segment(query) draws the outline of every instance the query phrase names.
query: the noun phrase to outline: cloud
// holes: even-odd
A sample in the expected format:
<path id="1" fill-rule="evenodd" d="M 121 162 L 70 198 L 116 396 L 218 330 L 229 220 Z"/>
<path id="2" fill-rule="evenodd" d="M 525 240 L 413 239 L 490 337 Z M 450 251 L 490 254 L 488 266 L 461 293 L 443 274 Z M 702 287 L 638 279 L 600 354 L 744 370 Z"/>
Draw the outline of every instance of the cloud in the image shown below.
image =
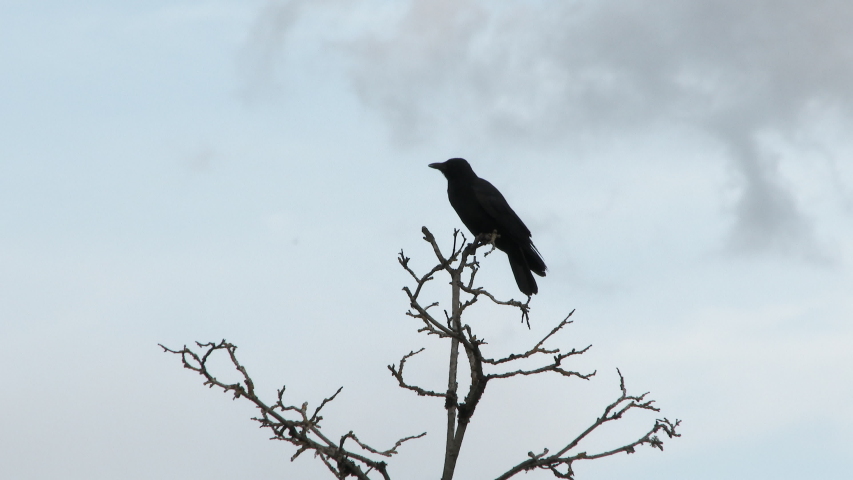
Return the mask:
<path id="1" fill-rule="evenodd" d="M 418 0 L 408 2 L 397 16 L 377 16 L 376 24 L 367 20 L 340 45 L 348 57 L 347 69 L 356 92 L 364 104 L 384 115 L 398 140 L 413 143 L 445 134 L 501 142 L 540 144 L 559 142 L 576 132 L 617 132 L 654 125 L 687 125 L 719 140 L 731 155 L 731 166 L 742 187 L 730 244 L 736 250 L 761 250 L 784 244 L 788 250 L 815 246 L 809 224 L 756 137 L 768 129 L 789 136 L 802 123 L 806 110 L 823 104 L 848 115 L 853 108 L 853 16 L 853 4 L 842 1 L 701 0 L 697 1 L 606 0 L 597 2 L 508 2 Z"/>
<path id="2" fill-rule="evenodd" d="M 384 36 L 370 35 L 354 39 L 356 60 L 352 75 L 365 101 L 398 118 L 404 108 L 413 116 L 443 117 L 442 112 L 484 118 L 488 127 L 509 123 L 529 133 L 556 133 L 551 125 L 570 126 L 612 124 L 621 120 L 649 122 L 656 119 L 711 120 L 737 112 L 761 121 L 773 113 L 793 114 L 812 96 L 840 94 L 850 101 L 850 89 L 840 76 L 851 79 L 851 69 L 838 66 L 839 56 L 846 55 L 844 47 L 853 36 L 837 18 L 851 18 L 851 8 L 841 3 L 825 5 L 770 2 L 661 2 L 609 1 L 590 3 L 535 4 L 518 2 L 500 8 L 471 0 L 462 2 L 412 1 L 409 9 Z"/>
<path id="3" fill-rule="evenodd" d="M 733 160 L 737 162 L 742 184 L 741 195 L 734 209 L 735 217 L 734 226 L 727 247 L 732 251 L 738 253 L 752 253 L 771 250 L 800 254 L 811 260 L 826 261 L 826 256 L 820 250 L 814 238 L 813 226 L 811 221 L 801 213 L 791 193 L 781 182 L 775 162 L 760 155 L 752 143 L 743 143 L 734 147 Z"/>
<path id="4" fill-rule="evenodd" d="M 238 56 L 238 70 L 243 82 L 240 92 L 241 98 L 250 103 L 277 93 L 279 80 L 278 71 L 285 49 L 287 35 L 298 19 L 305 1 L 286 1 L 270 0 L 262 8 L 251 27 L 249 35 Z"/>

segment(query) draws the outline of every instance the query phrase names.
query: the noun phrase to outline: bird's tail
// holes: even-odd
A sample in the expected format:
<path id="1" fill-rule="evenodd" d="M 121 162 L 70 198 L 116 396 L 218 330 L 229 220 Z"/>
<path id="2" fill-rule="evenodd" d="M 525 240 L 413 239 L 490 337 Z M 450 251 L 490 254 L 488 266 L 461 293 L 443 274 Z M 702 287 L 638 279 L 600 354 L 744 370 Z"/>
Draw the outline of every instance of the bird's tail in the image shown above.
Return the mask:
<path id="1" fill-rule="evenodd" d="M 545 277 L 547 268 L 540 254 L 534 245 L 531 242 L 521 247 L 523 251 L 524 257 L 530 270 L 540 276 Z"/>
<path id="2" fill-rule="evenodd" d="M 520 246 L 506 251 L 511 268 L 518 287 L 521 292 L 529 296 L 538 293 L 538 287 L 534 278 L 531 272 L 531 267 L 528 263 L 526 252 L 525 253 Z M 544 263 L 538 255 L 537 256 L 542 267 L 540 275 L 544 275 Z"/>

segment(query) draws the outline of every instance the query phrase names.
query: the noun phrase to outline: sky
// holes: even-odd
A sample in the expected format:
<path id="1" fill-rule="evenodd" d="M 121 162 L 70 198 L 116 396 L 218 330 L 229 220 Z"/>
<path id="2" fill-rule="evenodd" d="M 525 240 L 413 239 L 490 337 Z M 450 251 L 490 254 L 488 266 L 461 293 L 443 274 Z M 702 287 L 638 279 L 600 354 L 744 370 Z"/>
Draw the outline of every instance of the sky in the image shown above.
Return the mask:
<path id="1" fill-rule="evenodd" d="M 663 453 L 651 449 L 576 465 L 578 479 L 843 479 L 853 466 L 853 159 L 853 4 L 843 1 L 589 1 L 367 0 L 68 2 L 11 0 L 0 3 L 0 371 L 0 477 L 14 479 L 331 478 L 319 461 L 306 455 L 291 463 L 292 449 L 256 427 L 250 407 L 208 387 L 158 347 L 228 339 L 269 398 L 284 384 L 293 404 L 315 404 L 344 386 L 324 415 L 328 435 L 355 431 L 361 439 L 384 449 L 401 437 L 428 431 L 389 461 L 393 478 L 436 479 L 441 466 L 444 413 L 441 403 L 399 389 L 385 367 L 413 349 L 428 348 L 406 366 L 414 383 L 441 390 L 448 346 L 418 334 L 401 287 L 412 284 L 395 260 L 401 248 L 420 272 L 432 267 L 434 259 L 419 230 L 426 225 L 447 249 L 460 222 L 447 201 L 445 179 L 426 164 L 461 156 L 501 191 L 530 229 L 549 270 L 532 302 L 531 330 L 521 325 L 515 313 L 479 304 L 466 320 L 497 356 L 533 345 L 574 308 L 574 323 L 551 344 L 566 349 L 594 346 L 569 366 L 598 373 L 589 381 L 544 376 L 492 383 L 472 420 L 458 467 L 458 478 L 494 478 L 535 451 L 564 445 L 618 396 L 618 367 L 631 393 L 649 392 L 667 419 L 682 419 L 681 438 L 667 442 Z M 589 440 L 588 451 L 620 445 L 645 433 L 657 415 L 636 414 Z M 480 282 L 501 298 L 519 297 L 503 254 L 484 258 Z M 443 279 L 427 290 L 438 301 L 449 300 Z M 524 478 L 553 478 L 545 471 Z"/>

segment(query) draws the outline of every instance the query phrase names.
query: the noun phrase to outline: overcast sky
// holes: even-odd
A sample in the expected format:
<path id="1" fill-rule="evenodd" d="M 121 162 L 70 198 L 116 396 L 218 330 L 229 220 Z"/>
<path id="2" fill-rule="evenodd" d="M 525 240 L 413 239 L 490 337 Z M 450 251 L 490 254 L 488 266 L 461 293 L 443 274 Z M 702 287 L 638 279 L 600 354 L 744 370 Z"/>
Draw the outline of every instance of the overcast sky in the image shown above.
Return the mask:
<path id="1" fill-rule="evenodd" d="M 491 479 L 537 450 L 562 446 L 618 395 L 617 366 L 634 393 L 649 391 L 667 417 L 683 419 L 682 436 L 664 448 L 576 465 L 580 479 L 847 479 L 853 464 L 853 84 L 853 4 L 848 1 L 441 1 L 83 1 L 0 2 L 0 379 L 0 477 L 14 479 L 331 478 L 319 461 L 307 455 L 290 464 L 291 449 L 256 428 L 251 408 L 211 389 L 156 346 L 229 339 L 263 391 L 271 396 L 284 383 L 293 404 L 315 403 L 344 386 L 325 416 L 330 436 L 355 430 L 361 439 L 385 448 L 401 437 L 426 431 L 428 437 L 406 444 L 391 462 L 393 478 L 437 479 L 444 435 L 442 404 L 398 389 L 385 368 L 411 349 L 429 349 L 406 368 L 423 387 L 442 389 L 447 346 L 416 334 L 401 287 L 409 282 L 395 260 L 402 248 L 420 270 L 433 266 L 419 229 L 426 224 L 446 247 L 460 222 L 447 201 L 445 179 L 426 164 L 461 155 L 501 191 L 530 228 L 550 270 L 533 302 L 532 329 L 521 327 L 515 314 L 484 307 L 467 319 L 496 356 L 534 343 L 573 308 L 575 321 L 553 344 L 565 348 L 594 346 L 571 366 L 599 373 L 589 382 L 552 377 L 491 384 L 463 445 L 458 478 Z M 486 258 L 479 279 L 501 297 L 519 296 L 503 253 Z M 656 415 L 638 415 L 592 439 L 588 449 L 619 445 L 644 433 Z"/>

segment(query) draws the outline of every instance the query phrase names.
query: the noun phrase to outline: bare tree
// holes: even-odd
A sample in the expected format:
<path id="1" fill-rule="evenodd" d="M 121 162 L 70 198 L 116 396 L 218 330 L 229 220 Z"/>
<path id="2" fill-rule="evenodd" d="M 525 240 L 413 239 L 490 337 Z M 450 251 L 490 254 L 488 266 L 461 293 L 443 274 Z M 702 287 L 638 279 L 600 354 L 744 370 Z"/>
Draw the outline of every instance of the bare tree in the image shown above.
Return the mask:
<path id="1" fill-rule="evenodd" d="M 569 378 L 590 379 L 597 372 L 583 373 L 564 368 L 565 359 L 586 353 L 592 346 L 566 351 L 545 346 L 546 342 L 571 322 L 572 311 L 546 335 L 528 350 L 498 358 L 485 357 L 480 349 L 487 343 L 474 334 L 471 326 L 462 322 L 462 314 L 483 296 L 495 304 L 519 310 L 521 321 L 529 325 L 529 297 L 525 303 L 515 300 L 501 301 L 482 287 L 475 286 L 475 278 L 480 266 L 476 258 L 477 249 L 491 247 L 484 255 L 493 252 L 495 235 L 481 235 L 469 243 L 457 229 L 449 256 L 444 255 L 430 231 L 423 226 L 424 240 L 430 244 L 438 263 L 424 275 L 418 275 L 409 265 L 410 259 L 401 251 L 397 261 L 414 280 L 415 286 L 403 288 L 408 297 L 410 308 L 407 315 L 420 321 L 420 332 L 451 341 L 447 391 L 435 391 L 411 384 L 404 377 L 405 363 L 424 350 L 411 351 L 388 368 L 400 387 L 424 396 L 442 398 L 447 414 L 445 455 L 441 480 L 452 480 L 467 428 L 489 382 L 523 376 L 553 373 Z M 272 432 L 272 438 L 293 444 L 297 448 L 290 460 L 309 450 L 317 456 L 337 479 L 352 477 L 364 480 L 375 478 L 390 479 L 386 462 L 380 457 L 391 457 L 404 442 L 424 436 L 427 432 L 399 439 L 388 450 L 379 450 L 363 442 L 351 430 L 334 440 L 321 431 L 322 409 L 340 393 L 341 388 L 309 413 L 307 401 L 298 406 L 284 402 L 284 386 L 272 402 L 265 402 L 256 395 L 254 384 L 248 372 L 235 356 L 236 346 L 224 340 L 218 343 L 196 343 L 198 352 L 185 346 L 177 351 L 161 345 L 164 350 L 181 356 L 184 367 L 199 373 L 209 387 L 216 387 L 253 403 L 261 415 L 252 419 Z M 602 425 L 619 419 L 632 409 L 660 411 L 646 395 L 628 395 L 623 375 L 618 370 L 621 394 L 582 432 L 552 452 L 547 448 L 538 454 L 533 452 L 500 475 L 497 480 L 509 479 L 519 473 L 540 469 L 550 471 L 556 478 L 575 479 L 573 465 L 576 461 L 597 459 L 621 453 L 634 453 L 637 447 L 644 445 L 663 450 L 662 433 L 669 438 L 681 436 L 676 432 L 680 420 L 657 419 L 647 432 L 632 442 L 607 450 L 591 453 L 577 450 L 580 443 Z M 451 288 L 451 309 L 438 319 L 430 312 L 439 302 L 426 303 L 421 300 L 424 286 L 442 272 L 449 275 Z M 207 369 L 209 357 L 219 352 L 225 352 L 243 380 L 231 384 L 220 381 Z M 467 391 L 461 401 L 459 390 L 459 346 L 465 351 L 470 382 Z M 543 361 L 538 367 L 522 367 L 520 362 L 539 358 Z"/>

